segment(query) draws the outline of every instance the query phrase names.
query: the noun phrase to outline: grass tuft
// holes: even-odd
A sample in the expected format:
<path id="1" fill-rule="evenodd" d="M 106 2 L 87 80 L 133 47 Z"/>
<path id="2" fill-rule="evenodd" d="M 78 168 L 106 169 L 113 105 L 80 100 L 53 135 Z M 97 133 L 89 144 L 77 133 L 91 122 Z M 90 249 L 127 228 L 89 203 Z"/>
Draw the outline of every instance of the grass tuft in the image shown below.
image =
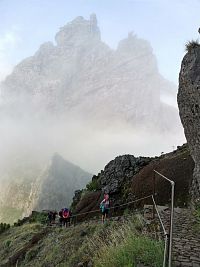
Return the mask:
<path id="1" fill-rule="evenodd" d="M 190 40 L 192 41 L 188 41 L 185 46 L 187 52 L 190 52 L 194 49 L 198 47 L 200 47 L 200 44 L 198 40 Z"/>
<path id="2" fill-rule="evenodd" d="M 198 204 L 195 209 L 194 211 L 194 215 L 196 219 L 196 221 L 194 225 L 193 226 L 193 231 L 196 233 L 200 233 L 200 205 Z"/>
<path id="3" fill-rule="evenodd" d="M 137 220 L 133 220 L 128 222 L 120 227 L 116 227 L 107 231 L 104 228 L 104 234 L 101 233 L 90 240 L 90 251 L 92 252 L 96 251 L 96 254 L 93 259 L 95 267 L 134 267 L 141 263 L 154 267 L 158 267 L 162 266 L 163 256 L 163 243 L 149 238 L 141 234 L 138 230 L 142 228 L 142 222 L 140 228 L 139 225 L 138 217 Z"/>

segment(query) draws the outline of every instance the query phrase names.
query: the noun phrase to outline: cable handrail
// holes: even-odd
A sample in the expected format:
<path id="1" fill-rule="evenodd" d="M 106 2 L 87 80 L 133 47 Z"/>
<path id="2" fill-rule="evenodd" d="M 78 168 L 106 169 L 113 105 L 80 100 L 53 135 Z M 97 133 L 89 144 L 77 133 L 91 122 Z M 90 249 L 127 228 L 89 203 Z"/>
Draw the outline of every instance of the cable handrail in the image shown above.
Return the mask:
<path id="1" fill-rule="evenodd" d="M 121 207 L 127 205 L 143 200 L 148 198 L 152 197 L 152 194 L 138 199 L 136 199 L 136 200 L 121 204 L 122 205 L 117 205 L 109 208 L 109 209 L 113 209 Z M 98 210 L 88 211 L 89 212 L 78 213 L 71 216 L 69 217 L 73 218 L 71 217 L 76 217 L 87 214 L 92 213 L 99 212 L 99 208 Z"/>
<path id="2" fill-rule="evenodd" d="M 167 266 L 166 265 L 166 261 L 167 247 L 168 235 L 163 223 L 159 212 L 158 209 L 158 208 L 155 201 L 153 194 L 152 196 L 152 200 L 156 210 L 158 217 L 164 233 L 165 244 L 164 248 L 163 263 L 163 267 Z"/>
<path id="3" fill-rule="evenodd" d="M 160 222 L 165 236 L 167 235 L 167 232 L 162 221 L 160 214 L 158 210 L 158 207 L 157 206 L 154 198 L 152 194 L 152 198 L 156 211 Z"/>

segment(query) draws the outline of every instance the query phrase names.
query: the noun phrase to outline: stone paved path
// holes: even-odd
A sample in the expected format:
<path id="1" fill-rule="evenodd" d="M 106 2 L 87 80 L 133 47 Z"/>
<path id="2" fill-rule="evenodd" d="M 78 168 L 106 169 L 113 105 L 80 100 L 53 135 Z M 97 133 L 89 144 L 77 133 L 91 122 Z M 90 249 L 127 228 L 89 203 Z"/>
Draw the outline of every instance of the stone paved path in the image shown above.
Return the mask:
<path id="1" fill-rule="evenodd" d="M 193 212 L 189 209 L 182 209 L 176 208 L 174 213 L 173 244 L 173 266 L 178 267 L 200 267 L 200 231 L 195 230 L 195 226 L 197 223 L 197 221 L 193 214 Z M 165 209 L 167 210 L 161 212 L 162 216 L 165 221 L 165 226 L 168 222 L 169 214 L 169 209 Z"/>

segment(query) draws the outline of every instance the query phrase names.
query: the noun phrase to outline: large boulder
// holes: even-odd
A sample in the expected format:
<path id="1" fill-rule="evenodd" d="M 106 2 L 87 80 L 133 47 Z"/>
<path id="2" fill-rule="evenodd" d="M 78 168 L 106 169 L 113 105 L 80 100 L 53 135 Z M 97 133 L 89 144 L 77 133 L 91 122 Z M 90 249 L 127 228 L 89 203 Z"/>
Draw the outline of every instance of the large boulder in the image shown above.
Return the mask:
<path id="1" fill-rule="evenodd" d="M 138 173 L 139 170 L 144 166 L 148 164 L 151 160 L 150 158 L 146 157 L 135 157 L 132 155 L 122 155 L 124 156 L 119 156 L 117 157 L 106 165 L 104 171 L 101 173 L 99 175 L 101 187 L 103 191 L 107 191 L 112 194 L 118 193 L 122 191 L 122 188 L 124 184 L 132 178 L 134 174 Z"/>
<path id="2" fill-rule="evenodd" d="M 178 103 L 180 114 L 181 120 L 184 128 L 185 134 L 190 150 L 192 156 L 195 162 L 195 167 L 193 175 L 193 179 L 191 189 L 191 194 L 194 201 L 198 201 L 200 197 L 200 45 L 192 41 L 188 46 L 188 52 L 185 56 L 182 62 L 179 79 Z"/>

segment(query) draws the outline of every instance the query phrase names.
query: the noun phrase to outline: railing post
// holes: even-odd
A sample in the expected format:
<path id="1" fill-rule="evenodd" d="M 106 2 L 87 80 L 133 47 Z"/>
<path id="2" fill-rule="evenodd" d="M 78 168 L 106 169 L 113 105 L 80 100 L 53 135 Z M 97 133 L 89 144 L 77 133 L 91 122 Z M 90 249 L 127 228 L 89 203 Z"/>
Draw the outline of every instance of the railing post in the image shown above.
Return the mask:
<path id="1" fill-rule="evenodd" d="M 166 267 L 166 261 L 168 261 L 167 250 L 168 252 L 168 240 L 169 242 L 168 236 L 169 235 L 165 234 L 165 241 L 164 254 L 163 267 Z"/>
<path id="2" fill-rule="evenodd" d="M 154 171 L 153 178 L 153 194 L 155 200 L 155 173 Z M 153 219 L 155 219 L 155 207 L 153 204 Z"/>
<path id="3" fill-rule="evenodd" d="M 171 204 L 170 219 L 169 236 L 169 241 L 168 258 L 168 267 L 171 267 L 172 265 L 172 251 L 173 235 L 173 223 L 174 207 L 174 190 L 175 182 L 169 179 L 155 170 L 153 171 L 163 178 L 169 182 L 170 182 L 171 186 Z"/>
<path id="4" fill-rule="evenodd" d="M 163 267 L 166 267 L 167 253 L 168 240 L 168 236 L 165 228 L 160 215 L 157 207 L 156 204 L 153 194 L 152 196 L 153 204 L 157 213 L 158 217 L 159 220 L 164 234 L 165 240 L 164 254 L 163 257 Z"/>

